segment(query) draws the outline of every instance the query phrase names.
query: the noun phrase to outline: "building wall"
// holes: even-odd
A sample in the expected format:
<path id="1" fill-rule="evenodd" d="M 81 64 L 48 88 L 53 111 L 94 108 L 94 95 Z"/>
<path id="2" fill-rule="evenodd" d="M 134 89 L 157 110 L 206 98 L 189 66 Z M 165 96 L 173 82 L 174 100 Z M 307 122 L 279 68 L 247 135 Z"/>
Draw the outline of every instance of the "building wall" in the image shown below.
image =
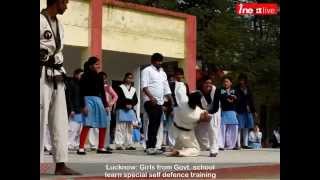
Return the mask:
<path id="1" fill-rule="evenodd" d="M 164 56 L 184 59 L 185 55 L 185 19 L 169 17 L 138 11 L 116 7 L 108 5 L 104 5 L 103 9 L 102 42 L 102 49 L 131 53 L 150 55 L 156 52 L 161 52 Z"/>
<path id="2" fill-rule="evenodd" d="M 180 18 L 167 17 L 149 13 L 142 12 L 105 5 L 103 6 L 102 33 L 102 49 L 123 52 L 149 55 L 155 52 L 162 52 L 166 57 L 180 58 L 184 58 L 185 54 L 185 20 Z M 61 22 L 63 23 L 65 32 L 65 45 L 89 47 L 89 35 L 90 31 L 89 26 L 89 1 L 79 0 L 70 0 L 68 4 L 68 8 L 63 16 L 58 17 Z M 46 7 L 46 0 L 40 0 L 40 10 Z"/>
<path id="3" fill-rule="evenodd" d="M 81 49 L 81 59 L 84 60 L 89 56 L 94 55 L 102 60 L 102 66 L 106 66 L 111 65 L 109 58 L 103 57 L 103 50 L 126 53 L 150 56 L 153 52 L 160 52 L 167 58 L 172 58 L 179 61 L 179 65 L 185 69 L 186 78 L 189 84 L 191 90 L 195 88 L 196 35 L 196 18 L 190 15 L 171 11 L 112 0 L 69 0 L 68 8 L 64 15 L 58 17 L 64 26 L 65 34 L 64 42 L 66 46 L 70 46 Z M 46 0 L 40 0 L 40 10 L 46 6 Z M 79 63 L 79 59 L 70 61 L 77 61 L 75 67 Z M 135 65 L 136 69 L 140 65 Z"/>
<path id="4" fill-rule="evenodd" d="M 70 0 L 68 4 L 68 8 L 64 14 L 63 16 L 58 16 L 59 20 L 61 21 L 64 26 L 64 35 L 65 33 L 64 44 L 67 45 L 75 46 L 88 47 L 89 45 L 89 3 L 88 1 L 78 0 Z M 46 0 L 40 0 L 40 10 L 46 7 Z"/>

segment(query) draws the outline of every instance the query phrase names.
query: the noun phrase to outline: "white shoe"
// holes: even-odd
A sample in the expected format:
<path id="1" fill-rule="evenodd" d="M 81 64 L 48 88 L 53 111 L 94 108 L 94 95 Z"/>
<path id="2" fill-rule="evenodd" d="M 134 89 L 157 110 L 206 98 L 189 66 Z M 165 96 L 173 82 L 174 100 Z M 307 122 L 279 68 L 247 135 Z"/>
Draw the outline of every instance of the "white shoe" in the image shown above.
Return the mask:
<path id="1" fill-rule="evenodd" d="M 85 155 L 86 154 L 85 149 L 81 148 L 80 147 L 77 151 L 77 154 L 81 155 Z"/>
<path id="2" fill-rule="evenodd" d="M 81 152 L 85 152 L 85 149 L 83 148 L 79 148 L 78 151 Z"/>
<path id="3" fill-rule="evenodd" d="M 155 148 L 148 148 L 146 151 L 147 154 L 150 155 L 156 155 L 161 154 L 164 152 Z"/>
<path id="4" fill-rule="evenodd" d="M 147 154 L 150 155 L 156 155 L 157 153 L 155 152 L 157 152 L 155 148 L 148 148 L 146 151 Z"/>

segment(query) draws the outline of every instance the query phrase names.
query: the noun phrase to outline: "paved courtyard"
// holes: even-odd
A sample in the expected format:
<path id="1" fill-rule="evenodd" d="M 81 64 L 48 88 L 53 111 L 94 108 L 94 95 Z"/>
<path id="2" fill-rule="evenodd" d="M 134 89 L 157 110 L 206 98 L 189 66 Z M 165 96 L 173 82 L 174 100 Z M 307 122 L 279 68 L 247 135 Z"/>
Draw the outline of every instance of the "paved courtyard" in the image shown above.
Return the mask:
<path id="1" fill-rule="evenodd" d="M 108 179 L 104 178 L 106 170 L 106 164 L 116 165 L 121 163 L 126 164 L 130 164 L 132 163 L 148 165 L 164 164 L 185 164 L 214 165 L 216 175 L 217 179 L 224 179 L 228 178 L 235 179 L 279 179 L 280 175 L 280 149 L 243 150 L 233 150 L 221 151 L 217 158 L 210 158 L 207 151 L 202 151 L 200 156 L 196 157 L 167 157 L 163 155 L 148 156 L 143 151 L 141 147 L 133 151 L 120 151 L 114 150 L 112 154 L 97 154 L 93 151 L 89 152 L 84 156 L 77 155 L 75 152 L 70 152 L 68 165 L 72 168 L 82 173 L 82 177 L 54 176 L 53 174 L 54 168 L 52 163 L 52 157 L 48 154 L 45 155 L 45 163 L 41 165 L 41 179 Z"/>

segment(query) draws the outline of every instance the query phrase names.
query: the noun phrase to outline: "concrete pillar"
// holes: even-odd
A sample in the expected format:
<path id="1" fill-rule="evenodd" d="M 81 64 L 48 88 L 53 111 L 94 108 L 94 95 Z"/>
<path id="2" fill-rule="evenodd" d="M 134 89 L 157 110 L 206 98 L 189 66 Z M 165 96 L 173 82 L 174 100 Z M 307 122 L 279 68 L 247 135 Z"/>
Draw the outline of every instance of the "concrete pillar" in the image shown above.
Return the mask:
<path id="1" fill-rule="evenodd" d="M 185 76 L 188 83 L 189 87 L 191 91 L 196 89 L 196 43 L 196 26 L 196 17 L 194 16 L 188 16 L 186 19 L 186 31 L 185 29 L 186 37 L 186 46 L 185 59 L 183 67 L 185 68 Z"/>
<path id="2" fill-rule="evenodd" d="M 89 14 L 90 12 L 89 18 L 90 16 L 89 23 L 89 48 L 90 56 L 95 56 L 101 60 L 101 69 L 99 70 L 102 70 L 102 25 L 103 5 L 103 0 L 90 0 L 90 9 Z"/>
<path id="3" fill-rule="evenodd" d="M 136 89 L 136 94 L 138 98 L 139 101 L 138 102 L 135 108 L 137 116 L 139 122 L 141 122 L 140 115 L 140 110 L 141 104 L 140 106 L 141 101 L 140 103 L 141 99 L 139 98 L 140 96 L 140 67 L 138 67 L 134 70 L 133 75 L 134 73 L 134 86 Z"/>

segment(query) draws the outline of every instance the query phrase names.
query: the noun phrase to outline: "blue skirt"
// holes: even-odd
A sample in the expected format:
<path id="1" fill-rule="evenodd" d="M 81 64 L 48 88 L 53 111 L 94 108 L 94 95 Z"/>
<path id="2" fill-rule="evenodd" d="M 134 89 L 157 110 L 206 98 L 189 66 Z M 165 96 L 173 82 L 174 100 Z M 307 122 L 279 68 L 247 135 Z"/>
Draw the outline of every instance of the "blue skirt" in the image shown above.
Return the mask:
<path id="1" fill-rule="evenodd" d="M 88 126 L 94 128 L 106 128 L 107 126 L 108 121 L 110 120 L 105 109 L 102 101 L 100 97 L 94 96 L 85 96 L 86 107 L 88 108 L 88 115 L 86 116 L 84 116 L 84 126 Z"/>
<path id="2" fill-rule="evenodd" d="M 76 123 L 82 124 L 84 121 L 84 116 L 80 113 L 76 114 L 72 117 L 74 118 L 71 118 L 71 121 L 78 122 Z"/>
<path id="3" fill-rule="evenodd" d="M 253 113 L 240 113 L 242 114 L 238 114 L 237 116 L 239 123 L 239 128 L 253 128 L 254 126 L 254 120 L 252 114 Z"/>
<path id="4" fill-rule="evenodd" d="M 127 111 L 126 111 L 122 109 L 118 109 L 116 113 L 116 121 L 121 122 L 125 122 L 132 123 L 133 121 L 137 121 L 137 118 L 135 113 L 132 109 Z"/>
<path id="5" fill-rule="evenodd" d="M 221 114 L 221 120 L 222 124 L 227 125 L 225 124 L 234 125 L 238 125 L 238 121 L 236 116 L 236 112 L 234 111 L 222 111 Z"/>

